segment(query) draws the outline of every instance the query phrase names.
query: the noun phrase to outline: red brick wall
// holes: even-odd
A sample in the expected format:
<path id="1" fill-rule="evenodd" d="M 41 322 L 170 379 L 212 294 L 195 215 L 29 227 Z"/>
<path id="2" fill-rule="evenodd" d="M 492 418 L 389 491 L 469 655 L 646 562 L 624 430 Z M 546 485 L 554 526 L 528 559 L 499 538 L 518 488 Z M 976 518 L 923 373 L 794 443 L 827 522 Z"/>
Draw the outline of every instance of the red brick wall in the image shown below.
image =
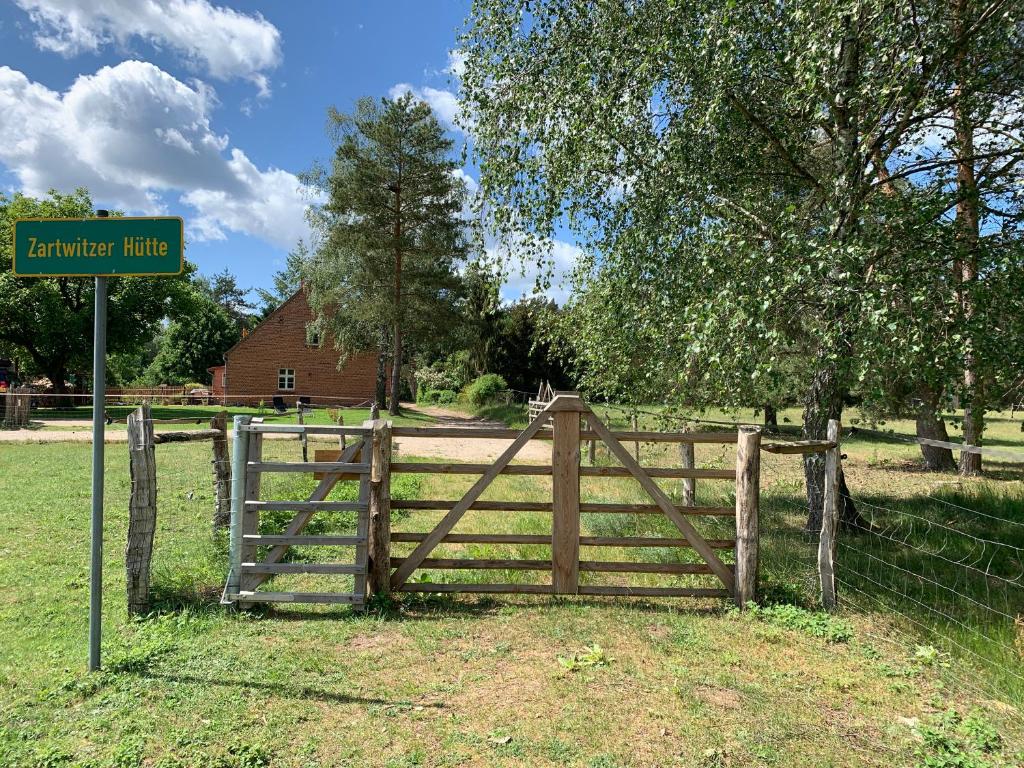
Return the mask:
<path id="1" fill-rule="evenodd" d="M 308 347 L 306 325 L 314 318 L 304 291 L 299 291 L 268 317 L 226 354 L 227 377 L 225 390 L 227 401 L 261 399 L 269 404 L 273 396 L 281 396 L 291 406 L 299 395 L 315 398 L 341 398 L 353 401 L 364 401 L 374 398 L 377 357 L 374 353 L 353 356 L 340 371 L 337 367 L 339 354 L 328 335 L 319 347 Z M 290 391 L 278 390 L 278 373 L 283 367 L 295 370 L 295 389 Z"/>

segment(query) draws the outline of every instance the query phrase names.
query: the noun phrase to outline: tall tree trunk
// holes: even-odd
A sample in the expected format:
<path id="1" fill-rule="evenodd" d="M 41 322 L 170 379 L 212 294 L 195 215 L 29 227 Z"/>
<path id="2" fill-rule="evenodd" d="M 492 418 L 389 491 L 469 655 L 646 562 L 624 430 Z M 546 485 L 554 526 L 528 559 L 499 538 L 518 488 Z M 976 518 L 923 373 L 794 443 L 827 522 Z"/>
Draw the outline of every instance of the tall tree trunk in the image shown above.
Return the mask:
<path id="1" fill-rule="evenodd" d="M 956 68 L 959 82 L 954 92 L 953 110 L 954 130 L 957 157 L 957 200 L 955 227 L 959 257 L 955 265 L 964 330 L 964 361 L 963 388 L 964 398 L 963 443 L 980 446 L 984 429 L 984 415 L 983 384 L 977 370 L 973 346 L 973 326 L 975 312 L 973 290 L 978 270 L 979 226 L 979 197 L 974 165 L 974 127 L 961 83 L 969 76 L 970 62 L 962 46 L 956 53 Z M 980 474 L 982 470 L 982 455 L 961 452 L 959 462 L 960 475 L 967 476 Z M 955 29 L 958 35 L 970 25 L 968 0 L 954 0 Z"/>
<path id="2" fill-rule="evenodd" d="M 843 245 L 850 239 L 857 227 L 855 195 L 863 170 L 859 149 L 859 117 L 857 99 L 860 42 L 854 20 L 849 14 L 842 17 L 842 37 L 837 53 L 837 76 L 835 109 L 834 170 L 836 182 L 834 191 L 833 218 L 830 233 L 834 244 Z M 837 362 L 850 354 L 846 344 L 841 341 L 835 348 L 821 348 L 817 355 L 815 370 L 804 401 L 803 438 L 810 440 L 826 440 L 829 419 L 841 419 L 844 391 L 844 385 Z M 820 533 L 822 525 L 824 493 L 825 457 L 823 453 L 805 455 L 803 460 L 808 504 L 807 532 Z M 822 320 L 841 329 L 848 313 L 839 305 Z"/>
<path id="3" fill-rule="evenodd" d="M 940 441 L 948 442 L 949 438 L 945 422 L 939 414 L 939 397 L 928 388 L 924 388 L 920 395 L 920 403 L 917 407 L 916 414 L 916 437 Z M 930 471 L 955 471 L 957 467 L 951 449 L 921 444 L 920 446 L 926 469 Z"/>
<path id="4" fill-rule="evenodd" d="M 828 420 L 842 418 L 843 390 L 835 365 L 822 361 L 813 376 L 804 404 L 803 437 L 809 440 L 823 440 L 827 438 Z M 807 531 L 814 533 L 821 531 L 824 493 L 825 458 L 823 453 L 804 455 L 804 470 L 808 503 L 808 514 Z"/>
<path id="5" fill-rule="evenodd" d="M 402 349 L 402 337 L 400 324 L 396 321 L 394 328 L 394 338 L 392 358 L 391 383 L 391 390 L 389 406 L 389 414 L 396 415 L 400 412 L 400 406 L 399 402 L 401 381 Z"/>
<path id="6" fill-rule="evenodd" d="M 398 415 L 400 411 L 400 401 L 401 369 L 403 356 L 402 351 L 402 251 L 401 182 L 394 186 L 395 200 L 394 243 L 395 253 L 394 295 L 395 309 L 395 318 L 393 328 L 393 344 L 391 382 L 391 393 L 389 407 L 389 414 Z"/>
<path id="7" fill-rule="evenodd" d="M 375 398 L 378 409 L 384 407 L 386 401 L 387 385 L 386 361 L 387 357 L 383 344 L 378 352 L 377 360 Z"/>
<path id="8" fill-rule="evenodd" d="M 765 432 L 769 434 L 777 434 L 779 431 L 777 410 L 774 405 L 766 403 L 763 407 Z"/>

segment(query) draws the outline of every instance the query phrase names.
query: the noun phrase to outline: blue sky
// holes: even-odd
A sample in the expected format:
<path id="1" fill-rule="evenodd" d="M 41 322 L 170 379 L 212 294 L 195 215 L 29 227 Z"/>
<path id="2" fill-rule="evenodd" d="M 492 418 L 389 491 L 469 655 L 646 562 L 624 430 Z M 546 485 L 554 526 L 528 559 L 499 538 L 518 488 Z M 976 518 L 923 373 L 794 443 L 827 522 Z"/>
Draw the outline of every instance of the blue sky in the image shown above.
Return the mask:
<path id="1" fill-rule="evenodd" d="M 307 233 L 302 213 L 308 199 L 296 175 L 331 155 L 324 129 L 326 110 L 331 104 L 347 112 L 361 95 L 389 96 L 409 89 L 429 103 L 460 144 L 467 139 L 451 122 L 457 106 L 457 34 L 469 10 L 468 1 L 343 3 L 336 0 L 222 4 L 201 0 L 0 0 L 0 189 L 39 195 L 51 188 L 89 187 L 98 207 L 184 216 L 189 244 L 187 256 L 207 275 L 228 267 L 244 286 L 266 286 L 297 239 Z M 509 300 L 532 290 L 533 274 L 511 278 L 502 292 Z M 578 251 L 568 242 L 557 242 L 553 253 L 560 269 L 568 269 Z"/>

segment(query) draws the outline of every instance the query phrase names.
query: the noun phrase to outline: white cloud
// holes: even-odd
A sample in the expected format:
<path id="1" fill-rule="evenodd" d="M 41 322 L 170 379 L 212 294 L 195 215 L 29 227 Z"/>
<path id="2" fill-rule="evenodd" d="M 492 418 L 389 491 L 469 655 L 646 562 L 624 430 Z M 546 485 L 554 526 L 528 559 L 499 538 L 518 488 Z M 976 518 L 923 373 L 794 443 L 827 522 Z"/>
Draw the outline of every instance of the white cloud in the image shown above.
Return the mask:
<path id="1" fill-rule="evenodd" d="M 514 301 L 521 298 L 542 295 L 554 300 L 560 305 L 565 303 L 569 296 L 571 287 L 570 278 L 583 252 L 579 246 L 557 239 L 549 242 L 550 259 L 548 264 L 523 263 L 505 247 L 490 246 L 486 250 L 487 261 L 502 265 L 505 272 L 505 281 L 501 290 L 501 296 L 506 301 Z M 538 284 L 545 278 L 550 284 L 546 289 L 538 291 Z"/>
<path id="2" fill-rule="evenodd" d="M 69 190 L 79 186 L 88 188 L 96 200 L 139 212 L 151 213 L 163 211 L 165 194 L 180 194 L 182 202 L 196 209 L 197 215 L 190 221 L 191 236 L 201 239 L 221 239 L 228 230 L 249 234 L 286 248 L 309 233 L 304 218 L 308 194 L 294 174 L 274 168 L 259 170 L 240 149 L 229 147 L 229 137 L 213 132 L 209 115 L 216 103 L 214 92 L 200 83 L 187 85 L 148 62 L 128 61 L 78 78 L 64 94 L 55 92 L 8 67 L 0 67 L 0 146 L 0 161 L 17 177 L 25 193 L 40 196 L 51 188 Z"/>
<path id="3" fill-rule="evenodd" d="M 457 80 L 461 81 L 465 69 L 466 53 L 460 49 L 453 49 L 448 51 L 448 64 L 444 71 L 445 73 L 450 75 Z"/>
<path id="4" fill-rule="evenodd" d="M 264 73 L 278 65 L 281 59 L 279 30 L 259 14 L 245 14 L 226 7 L 215 6 L 206 0 L 35 0 L 14 0 L 26 12 L 37 27 L 35 42 L 40 49 L 71 56 L 84 51 L 95 52 L 113 43 L 125 48 L 133 39 L 142 39 L 157 47 L 171 48 L 216 79 L 245 78 L 255 83 L 261 95 L 269 94 L 269 83 Z"/>
<path id="5" fill-rule="evenodd" d="M 398 83 L 389 90 L 389 98 L 396 99 L 410 92 L 416 98 L 427 103 L 432 109 L 439 120 L 447 128 L 461 132 L 464 128 L 459 123 L 461 107 L 455 94 L 447 90 L 437 89 L 427 86 L 416 88 L 407 83 Z"/>

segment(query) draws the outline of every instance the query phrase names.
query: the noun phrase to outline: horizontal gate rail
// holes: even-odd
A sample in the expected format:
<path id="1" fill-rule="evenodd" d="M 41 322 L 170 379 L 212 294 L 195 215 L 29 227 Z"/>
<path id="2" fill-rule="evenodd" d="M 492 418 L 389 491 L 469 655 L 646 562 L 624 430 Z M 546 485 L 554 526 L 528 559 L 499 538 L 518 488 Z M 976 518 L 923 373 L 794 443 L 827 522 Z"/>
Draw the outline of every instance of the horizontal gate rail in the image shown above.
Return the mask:
<path id="1" fill-rule="evenodd" d="M 366 543 L 366 536 L 357 535 L 353 536 L 343 535 L 336 536 L 324 535 L 313 536 L 291 535 L 246 535 L 242 537 L 245 543 L 254 545 L 319 546 L 353 546 Z"/>
<path id="2" fill-rule="evenodd" d="M 361 511 L 367 509 L 368 504 L 359 502 L 315 501 L 245 501 L 246 507 L 259 511 Z"/>
<path id="3" fill-rule="evenodd" d="M 393 473 L 440 474 L 476 474 L 481 475 L 491 469 L 492 464 L 453 463 L 399 462 L 395 462 L 390 466 Z M 735 480 L 735 471 L 722 469 L 698 469 L 666 467 L 662 468 L 645 468 L 644 472 L 651 477 L 682 479 L 682 478 Z M 499 474 L 544 476 L 553 475 L 553 465 L 510 464 L 499 470 Z M 581 476 L 590 476 L 631 478 L 633 475 L 628 468 L 612 466 L 583 466 L 578 469 Z"/>
<path id="4" fill-rule="evenodd" d="M 662 514 L 661 508 L 653 504 L 603 503 L 589 503 L 585 502 L 578 505 L 581 513 L 652 514 Z M 552 502 L 531 502 L 477 501 L 469 507 L 469 511 L 494 511 L 507 512 L 512 511 L 551 512 L 553 508 Z M 449 510 L 457 500 L 394 500 L 391 505 L 392 509 L 413 510 Z M 730 517 L 735 515 L 735 509 L 731 507 L 686 506 L 676 505 L 676 510 L 682 514 L 698 516 L 725 516 Z"/>
<path id="5" fill-rule="evenodd" d="M 317 472 L 328 474 L 369 474 L 371 465 L 359 463 L 324 462 L 248 462 L 247 471 L 257 473 L 286 472 L 296 473 Z"/>
<path id="6" fill-rule="evenodd" d="M 312 434 L 338 436 L 360 436 L 364 437 L 372 434 L 372 428 L 366 427 L 352 427 L 325 425 L 299 425 L 277 424 L 261 424 L 251 423 L 240 428 L 244 432 L 260 434 L 272 433 L 295 434 Z"/>
<path id="7" fill-rule="evenodd" d="M 643 431 L 616 431 L 612 433 L 617 440 L 624 442 L 711 444 L 728 444 L 737 442 L 737 432 L 665 432 Z M 392 427 L 393 437 L 425 437 L 487 439 L 515 439 L 521 434 L 521 430 L 509 429 L 450 427 Z M 531 440 L 552 441 L 553 432 L 541 430 L 532 436 Z M 581 441 L 600 440 L 595 431 L 582 429 L 580 433 Z"/>
<path id="8" fill-rule="evenodd" d="M 446 583 L 405 582 L 398 587 L 398 591 L 409 592 L 436 593 L 466 593 L 499 594 L 512 593 L 535 594 L 555 594 L 553 586 L 545 584 L 520 584 L 516 583 L 508 584 L 495 583 L 491 584 L 473 583 Z"/>
<path id="9" fill-rule="evenodd" d="M 349 574 L 354 575 L 361 572 L 361 567 L 355 564 L 331 563 L 276 563 L 272 564 L 258 563 L 242 563 L 243 572 L 270 574 Z"/>
<path id="10" fill-rule="evenodd" d="M 686 538 L 644 537 L 579 536 L 579 546 L 603 546 L 649 548 L 692 548 L 691 542 Z M 483 544 L 511 544 L 552 545 L 551 535 L 526 534 L 482 534 L 472 533 L 458 534 L 452 533 L 444 536 L 440 541 L 444 543 Z M 424 542 L 430 534 L 421 532 L 392 532 L 391 540 L 395 542 Z M 707 540 L 708 546 L 713 549 L 733 549 L 736 540 L 726 540 Z"/>

